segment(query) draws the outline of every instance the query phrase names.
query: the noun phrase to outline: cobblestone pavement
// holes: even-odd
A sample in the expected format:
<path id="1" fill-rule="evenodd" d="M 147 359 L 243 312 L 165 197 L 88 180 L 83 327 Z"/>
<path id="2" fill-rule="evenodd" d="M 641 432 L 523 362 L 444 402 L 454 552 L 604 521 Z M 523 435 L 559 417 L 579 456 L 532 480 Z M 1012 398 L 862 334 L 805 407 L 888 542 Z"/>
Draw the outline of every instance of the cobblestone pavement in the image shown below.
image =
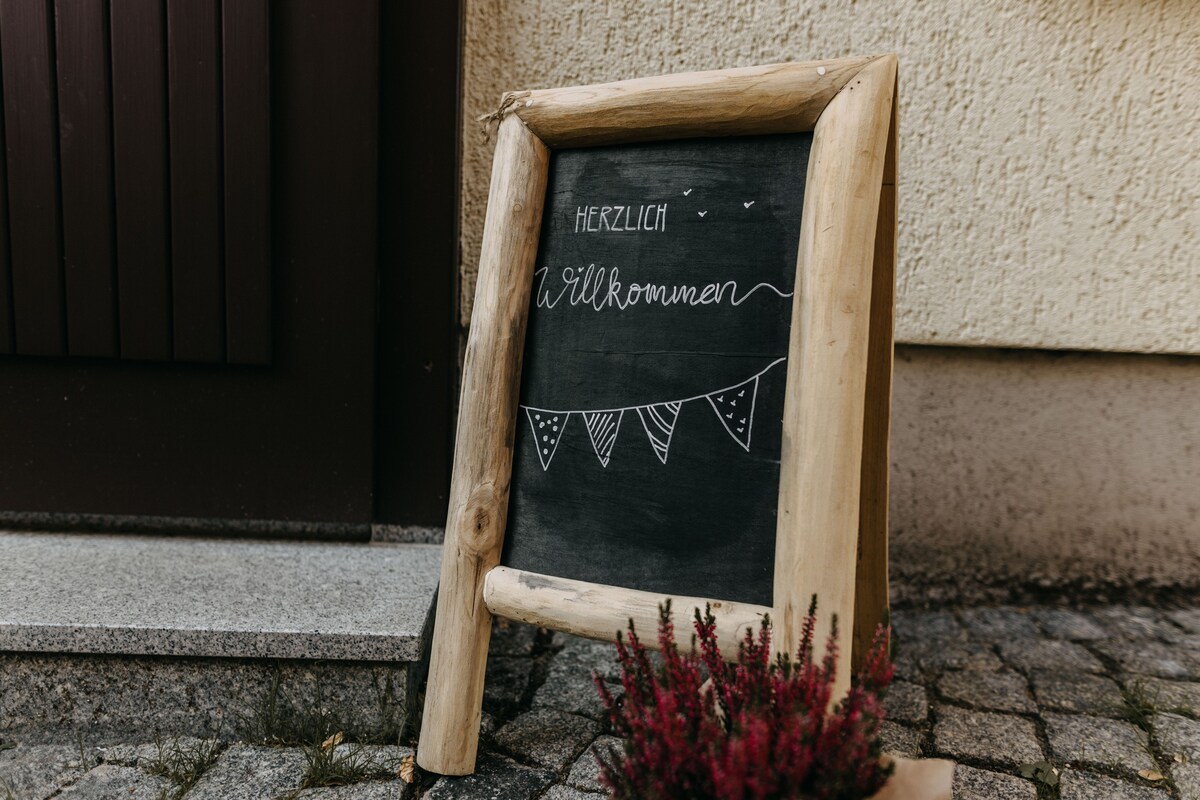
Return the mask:
<path id="1" fill-rule="evenodd" d="M 887 749 L 908 756 L 938 756 L 956 760 L 955 797 L 964 800 L 1059 798 L 1063 800 L 1200 800 L 1200 608 L 1166 610 L 1143 607 L 1106 606 L 1086 609 L 993 607 L 948 611 L 899 611 L 894 615 L 897 679 L 888 699 Z M 450 799 L 599 800 L 594 751 L 617 741 L 607 735 L 590 675 L 594 669 L 611 681 L 617 678 L 610 646 L 512 624 L 496 628 L 489 659 L 482 744 L 477 774 L 463 779 L 416 775 L 412 784 L 398 778 L 302 789 L 312 775 L 348 773 L 391 775 L 404 770 L 411 748 L 342 744 L 326 750 L 184 740 L 161 748 L 143 742 L 101 749 L 74 740 L 69 732 L 57 746 L 0 742 L 0 800 L 29 798 L 230 800 L 280 798 L 315 800 Z M 324 762 L 311 763 L 314 751 L 326 753 Z"/>

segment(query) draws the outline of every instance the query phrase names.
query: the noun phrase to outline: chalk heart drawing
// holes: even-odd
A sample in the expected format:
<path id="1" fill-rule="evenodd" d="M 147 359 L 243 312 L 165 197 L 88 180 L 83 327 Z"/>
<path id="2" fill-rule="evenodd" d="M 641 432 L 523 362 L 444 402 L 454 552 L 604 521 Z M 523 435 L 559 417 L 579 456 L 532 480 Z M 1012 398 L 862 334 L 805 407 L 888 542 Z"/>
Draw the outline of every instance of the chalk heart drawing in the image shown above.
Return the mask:
<path id="1" fill-rule="evenodd" d="M 582 417 L 593 450 L 602 467 L 607 468 L 626 411 L 636 412 L 655 455 L 663 465 L 668 463 L 670 449 L 683 405 L 697 401 L 706 400 L 729 435 L 745 452 L 750 452 L 757 393 L 761 377 L 787 358 L 778 358 L 757 373 L 737 384 L 687 398 L 635 406 L 605 409 L 551 410 L 523 405 L 543 472 L 548 470 L 568 421 L 573 414 Z"/>

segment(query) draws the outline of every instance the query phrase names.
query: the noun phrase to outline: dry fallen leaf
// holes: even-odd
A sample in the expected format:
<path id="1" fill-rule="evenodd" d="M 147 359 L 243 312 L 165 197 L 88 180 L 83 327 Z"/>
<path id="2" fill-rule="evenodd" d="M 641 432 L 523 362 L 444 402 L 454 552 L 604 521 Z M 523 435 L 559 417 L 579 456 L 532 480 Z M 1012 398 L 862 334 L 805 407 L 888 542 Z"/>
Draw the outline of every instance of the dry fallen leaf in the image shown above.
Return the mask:
<path id="1" fill-rule="evenodd" d="M 1150 781 L 1160 781 L 1164 779 L 1163 773 L 1153 769 L 1143 769 L 1138 772 L 1139 776 Z"/>
<path id="2" fill-rule="evenodd" d="M 321 747 L 322 750 L 327 751 L 337 746 L 343 742 L 344 738 L 344 732 L 338 731 L 330 736 L 322 742 Z"/>
<path id="3" fill-rule="evenodd" d="M 397 776 L 406 783 L 413 784 L 415 777 L 415 760 L 413 755 L 407 755 L 401 759 L 400 766 L 397 772 Z"/>

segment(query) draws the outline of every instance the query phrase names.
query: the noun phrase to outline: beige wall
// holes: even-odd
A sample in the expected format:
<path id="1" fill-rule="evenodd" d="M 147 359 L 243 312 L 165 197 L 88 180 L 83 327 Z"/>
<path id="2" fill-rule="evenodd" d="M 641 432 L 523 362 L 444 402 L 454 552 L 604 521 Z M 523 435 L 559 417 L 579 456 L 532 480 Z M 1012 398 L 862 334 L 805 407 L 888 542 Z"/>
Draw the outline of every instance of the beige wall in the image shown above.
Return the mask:
<path id="1" fill-rule="evenodd" d="M 1071 353 L 1067 354 L 959 348 L 900 347 L 896 360 L 891 463 L 892 574 L 899 598 L 929 599 L 941 596 L 974 597 L 983 591 L 1032 585 L 1048 587 L 1119 585 L 1151 588 L 1200 584 L 1200 358 Z"/>
<path id="2" fill-rule="evenodd" d="M 1200 13 L 1194 0 L 989 0 L 792 2 L 689 0 L 637 3 L 632 0 L 467 0 L 464 36 L 462 208 L 464 323 L 468 320 L 492 150 L 473 118 L 494 108 L 503 90 L 586 83 L 666 72 L 893 51 L 901 58 L 901 166 L 897 337 L 901 341 L 942 347 L 901 347 L 896 365 L 892 471 L 893 575 L 902 598 L 975 597 L 981 588 L 1026 585 L 1200 585 L 1200 358 L 1095 354 L 1059 355 L 973 346 L 1200 354 Z"/>
<path id="3" fill-rule="evenodd" d="M 659 73 L 892 51 L 901 59 L 901 136 L 898 339 L 904 342 L 1157 352 L 1200 353 L 1200 14 L 1193 0 L 899 0 L 810 0 L 806 2 L 689 0 L 466 0 L 463 63 L 463 317 L 469 313 L 491 154 L 473 118 L 494 108 L 502 91 L 602 81 Z"/>

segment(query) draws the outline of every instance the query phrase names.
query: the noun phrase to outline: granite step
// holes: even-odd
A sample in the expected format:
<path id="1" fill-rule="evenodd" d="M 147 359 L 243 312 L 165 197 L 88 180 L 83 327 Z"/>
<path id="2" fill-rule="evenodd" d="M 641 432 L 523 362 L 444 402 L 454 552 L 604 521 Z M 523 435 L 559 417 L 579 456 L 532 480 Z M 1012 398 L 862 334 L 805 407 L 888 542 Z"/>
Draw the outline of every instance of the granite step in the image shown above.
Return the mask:
<path id="1" fill-rule="evenodd" d="M 131 732 L 239 734 L 248 719 L 273 702 L 347 719 L 347 723 L 375 729 L 407 724 L 409 684 L 419 676 L 440 564 L 441 547 L 421 544 L 364 544 L 108 535 L 0 532 L 0 737 L 27 742 L 60 738 L 64 728 L 79 730 L 93 743 L 127 738 Z"/>

